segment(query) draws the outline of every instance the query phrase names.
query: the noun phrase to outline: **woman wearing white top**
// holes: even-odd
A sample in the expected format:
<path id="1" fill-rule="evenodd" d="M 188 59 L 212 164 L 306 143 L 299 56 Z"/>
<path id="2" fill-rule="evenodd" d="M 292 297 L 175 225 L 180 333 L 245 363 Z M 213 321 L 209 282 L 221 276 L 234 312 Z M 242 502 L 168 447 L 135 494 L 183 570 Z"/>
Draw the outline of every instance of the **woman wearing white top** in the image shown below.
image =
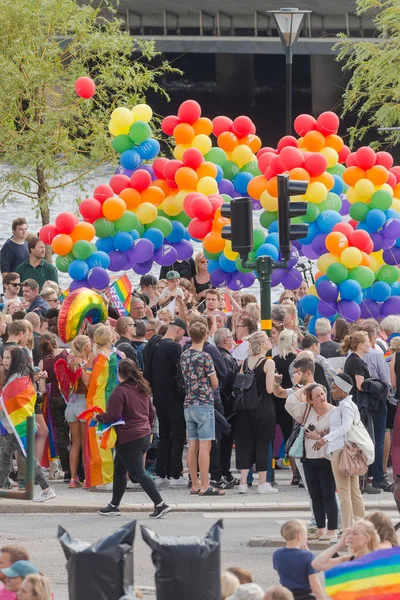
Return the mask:
<path id="1" fill-rule="evenodd" d="M 333 384 L 331 388 L 332 397 L 339 402 L 338 410 L 332 412 L 330 416 L 329 433 L 316 443 L 314 447 L 319 449 L 324 447 L 331 456 L 331 464 L 340 500 L 342 525 L 343 530 L 351 526 L 354 520 L 364 518 L 365 514 L 364 506 L 362 496 L 359 485 L 359 476 L 347 476 L 340 473 L 338 467 L 340 451 L 344 448 L 346 437 L 354 421 L 358 422 L 360 418 L 359 410 L 349 394 L 353 386 L 352 378 L 349 375 L 342 373 L 335 376 Z"/>

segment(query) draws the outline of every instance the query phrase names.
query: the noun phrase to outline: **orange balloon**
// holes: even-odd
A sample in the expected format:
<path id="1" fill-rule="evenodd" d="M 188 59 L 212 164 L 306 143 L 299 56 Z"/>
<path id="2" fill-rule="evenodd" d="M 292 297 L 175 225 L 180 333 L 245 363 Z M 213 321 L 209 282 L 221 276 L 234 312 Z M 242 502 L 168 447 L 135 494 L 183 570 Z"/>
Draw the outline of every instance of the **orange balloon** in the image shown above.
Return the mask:
<path id="1" fill-rule="evenodd" d="M 398 199 L 400 199 L 400 183 L 398 183 L 394 188 L 394 197 Z"/>
<path id="2" fill-rule="evenodd" d="M 176 171 L 175 176 L 175 181 L 178 186 L 179 190 L 192 190 L 196 189 L 196 187 L 199 177 L 195 170 L 189 167 L 181 167 Z"/>
<path id="3" fill-rule="evenodd" d="M 322 272 L 318 271 L 315 275 L 315 280 L 316 280 L 323 275 Z"/>
<path id="4" fill-rule="evenodd" d="M 51 246 L 52 250 L 58 255 L 63 256 L 71 252 L 73 246 L 73 242 L 70 235 L 64 234 L 57 234 L 52 241 Z"/>
<path id="5" fill-rule="evenodd" d="M 362 251 L 361 252 L 362 256 L 362 260 L 360 264 L 360 266 L 365 266 L 371 268 L 371 259 L 369 255 L 366 252 Z"/>
<path id="6" fill-rule="evenodd" d="M 261 175 L 253 178 L 248 184 L 247 192 L 253 199 L 259 200 L 263 192 L 267 189 L 268 181 L 265 176 Z"/>
<path id="7" fill-rule="evenodd" d="M 202 117 L 199 119 L 194 123 L 192 125 L 195 135 L 203 134 L 209 136 L 211 135 L 213 129 L 213 125 L 211 120 L 206 117 Z"/>
<path id="8" fill-rule="evenodd" d="M 386 168 L 382 165 L 376 165 L 369 169 L 366 175 L 367 179 L 371 181 L 376 186 L 382 185 L 387 182 L 388 176 L 389 174 Z"/>
<path id="9" fill-rule="evenodd" d="M 249 146 L 253 153 L 259 152 L 257 151 L 260 150 L 262 144 L 261 140 L 258 136 L 254 135 L 249 135 L 239 139 L 239 144 Z"/>
<path id="10" fill-rule="evenodd" d="M 170 195 L 171 195 L 172 191 L 165 180 L 161 180 L 157 179 L 159 180 L 154 180 L 152 183 L 152 185 L 160 188 L 164 192 L 164 196 L 166 197 Z"/>
<path id="11" fill-rule="evenodd" d="M 299 150 L 300 148 L 304 148 L 306 147 L 304 143 L 304 139 L 305 138 L 301 137 L 297 140 Z"/>
<path id="12" fill-rule="evenodd" d="M 325 139 L 325 147 L 329 147 L 332 148 L 339 153 L 342 149 L 344 146 L 344 142 L 342 138 L 340 136 L 332 134 L 333 135 L 328 135 Z"/>
<path id="13" fill-rule="evenodd" d="M 125 201 L 128 210 L 132 211 L 136 211 L 137 207 L 141 204 L 141 197 L 140 193 L 136 190 L 132 188 L 126 188 L 120 192 L 119 197 Z"/>
<path id="14" fill-rule="evenodd" d="M 348 239 L 343 233 L 337 232 L 331 232 L 326 236 L 325 243 L 327 250 L 332 254 L 336 256 L 340 256 L 343 250 L 345 250 L 349 245 Z"/>
<path id="15" fill-rule="evenodd" d="M 347 168 L 342 177 L 345 183 L 350 186 L 354 186 L 360 179 L 366 178 L 366 172 L 362 169 L 356 166 L 352 166 L 348 168 Z"/>
<path id="16" fill-rule="evenodd" d="M 192 126 L 186 123 L 180 123 L 174 128 L 173 132 L 173 136 L 177 144 L 190 144 L 194 138 L 195 134 L 194 130 Z"/>
<path id="17" fill-rule="evenodd" d="M 304 146 L 312 152 L 317 152 L 321 151 L 324 147 L 325 143 L 325 138 L 321 132 L 315 131 L 310 131 L 304 135 Z"/>
<path id="18" fill-rule="evenodd" d="M 141 201 L 150 203 L 156 206 L 160 205 L 163 201 L 165 197 L 163 190 L 159 187 L 155 186 L 151 186 L 142 192 L 141 197 Z"/>
<path id="19" fill-rule="evenodd" d="M 229 224 L 229 220 L 225 218 L 221 215 L 221 210 L 222 209 L 218 208 L 215 213 L 214 218 L 212 231 L 221 231 L 224 226 Z"/>
<path id="20" fill-rule="evenodd" d="M 223 132 L 218 136 L 217 143 L 220 148 L 227 152 L 232 152 L 235 147 L 239 145 L 239 141 L 236 135 L 230 132 Z"/>
<path id="21" fill-rule="evenodd" d="M 213 254 L 214 253 L 222 252 L 225 247 L 225 240 L 221 238 L 221 234 L 215 231 L 206 235 L 202 242 L 204 249 L 209 252 Z"/>
<path id="22" fill-rule="evenodd" d="M 272 177 L 268 182 L 267 186 L 267 190 L 270 195 L 276 198 L 278 197 L 278 182 L 277 177 Z"/>
<path id="23" fill-rule="evenodd" d="M 112 221 L 117 220 L 122 216 L 124 212 L 127 208 L 125 201 L 118 197 L 110 197 L 103 203 L 102 208 L 103 216 L 108 219 Z"/>
<path id="24" fill-rule="evenodd" d="M 332 189 L 334 186 L 335 182 L 334 178 L 330 173 L 326 172 L 323 173 L 323 174 L 317 177 L 310 178 L 310 183 L 317 182 L 324 184 L 328 191 Z"/>
<path id="25" fill-rule="evenodd" d="M 92 241 L 96 234 L 94 226 L 90 223 L 86 222 L 81 222 L 76 225 L 74 229 L 70 235 L 71 238 L 74 243 L 80 240 L 85 240 L 89 242 Z"/>
<path id="26" fill-rule="evenodd" d="M 304 169 L 300 167 L 299 168 L 295 168 L 289 171 L 289 176 L 290 180 L 293 180 L 310 181 L 310 176 L 308 172 Z"/>
<path id="27" fill-rule="evenodd" d="M 213 163 L 205 161 L 200 165 L 196 171 L 197 177 L 198 175 L 198 179 L 202 179 L 204 177 L 209 177 L 216 178 L 218 171 L 216 165 Z"/>

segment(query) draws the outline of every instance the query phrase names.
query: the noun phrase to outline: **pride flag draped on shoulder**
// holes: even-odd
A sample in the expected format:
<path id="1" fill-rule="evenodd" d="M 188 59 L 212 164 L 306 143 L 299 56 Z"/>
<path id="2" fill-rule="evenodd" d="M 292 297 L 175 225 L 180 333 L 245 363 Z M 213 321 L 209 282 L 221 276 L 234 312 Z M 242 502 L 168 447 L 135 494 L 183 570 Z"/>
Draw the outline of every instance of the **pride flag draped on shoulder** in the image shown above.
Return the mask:
<path id="1" fill-rule="evenodd" d="M 0 400 L 2 410 L 9 427 L 4 423 L 6 430 L 10 429 L 15 434 L 22 452 L 26 457 L 27 432 L 27 418 L 33 415 L 36 399 L 36 392 L 29 376 L 19 376 L 17 374 L 8 381 L 3 389 L 2 396 Z"/>

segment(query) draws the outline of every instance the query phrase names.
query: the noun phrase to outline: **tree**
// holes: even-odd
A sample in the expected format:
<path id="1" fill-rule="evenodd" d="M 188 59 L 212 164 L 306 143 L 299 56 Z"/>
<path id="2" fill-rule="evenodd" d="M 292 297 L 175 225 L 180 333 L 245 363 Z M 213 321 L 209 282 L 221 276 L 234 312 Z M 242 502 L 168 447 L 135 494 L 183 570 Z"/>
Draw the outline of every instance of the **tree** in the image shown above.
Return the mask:
<path id="1" fill-rule="evenodd" d="M 349 129 L 350 139 L 350 144 L 362 139 L 370 130 L 380 127 L 389 127 L 400 126 L 400 5 L 399 0 L 356 0 L 358 14 L 362 15 L 371 10 L 376 11 L 373 20 L 377 30 L 377 35 L 375 41 L 356 40 L 349 39 L 346 35 L 341 35 L 341 40 L 335 47 L 340 51 L 336 60 L 345 62 L 343 70 L 351 72 L 351 77 L 343 95 L 344 107 L 343 114 L 357 113 L 356 125 Z M 385 134 L 385 140 L 391 144 L 397 144 L 400 140 L 400 131 Z"/>
<path id="2" fill-rule="evenodd" d="M 167 95 L 158 82 L 161 76 L 172 69 L 168 62 L 158 60 L 159 66 L 149 64 L 157 55 L 153 42 L 136 40 L 125 30 L 123 21 L 117 19 L 114 9 L 104 0 L 94 6 L 90 0 L 84 5 L 78 5 L 77 0 L 0 0 L 0 45 L 1 67 L 0 90 L 0 158 L 3 165 L 0 174 L 0 202 L 5 203 L 20 194 L 30 199 L 40 215 L 43 225 L 50 222 L 50 206 L 58 190 L 74 182 L 82 182 L 86 175 L 103 163 L 115 161 L 116 156 L 111 147 L 108 124 L 112 110 L 118 106 L 132 106 L 145 100 L 145 93 L 149 90 Z M 92 100 L 80 99 L 74 91 L 74 83 L 79 76 L 91 76 L 98 87 Z"/>

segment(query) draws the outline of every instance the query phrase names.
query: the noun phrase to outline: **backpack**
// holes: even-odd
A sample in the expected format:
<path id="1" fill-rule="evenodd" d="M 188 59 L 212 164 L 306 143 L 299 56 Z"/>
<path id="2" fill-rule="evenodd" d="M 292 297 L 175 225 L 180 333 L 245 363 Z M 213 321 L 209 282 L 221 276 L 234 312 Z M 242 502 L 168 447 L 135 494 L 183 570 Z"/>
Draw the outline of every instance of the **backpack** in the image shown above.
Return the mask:
<path id="1" fill-rule="evenodd" d="M 260 400 L 257 389 L 257 384 L 254 371 L 262 359 L 257 362 L 253 370 L 248 369 L 248 360 L 246 359 L 243 365 L 243 373 L 238 373 L 235 378 L 233 385 L 233 389 L 232 393 L 235 401 L 235 412 L 254 410 L 258 408 Z"/>

